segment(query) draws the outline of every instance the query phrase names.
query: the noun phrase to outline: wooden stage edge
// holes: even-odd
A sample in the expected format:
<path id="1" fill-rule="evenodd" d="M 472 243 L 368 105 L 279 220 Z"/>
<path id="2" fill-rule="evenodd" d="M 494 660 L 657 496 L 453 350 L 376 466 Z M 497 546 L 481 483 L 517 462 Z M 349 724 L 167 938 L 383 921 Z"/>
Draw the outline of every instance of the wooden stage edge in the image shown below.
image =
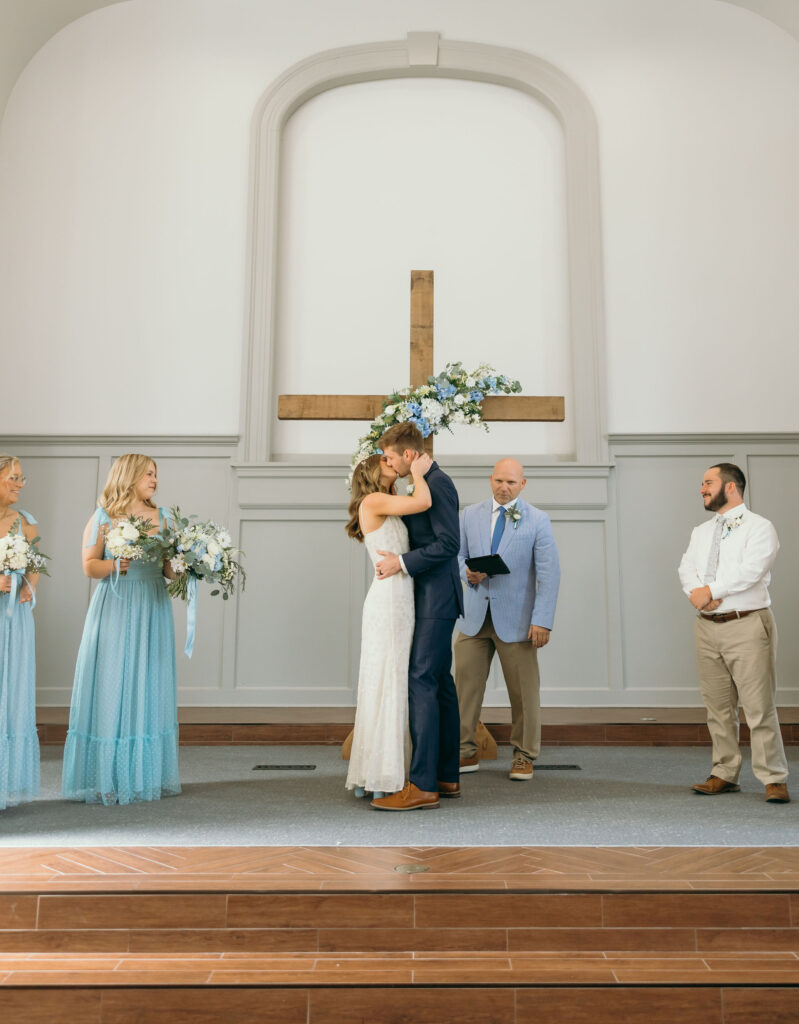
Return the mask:
<path id="1" fill-rule="evenodd" d="M 351 730 L 354 717 L 354 708 L 185 708 L 179 708 L 180 742 L 185 745 L 308 744 L 335 745 L 343 743 Z M 583 745 L 600 746 L 707 746 L 710 742 L 702 708 L 544 708 L 542 712 L 542 741 L 545 746 Z M 41 708 L 37 709 L 40 743 L 57 745 L 64 742 L 69 712 L 67 708 Z M 498 743 L 508 743 L 510 731 L 510 711 L 506 708 L 485 708 L 483 721 Z M 799 745 L 799 707 L 782 707 L 779 711 L 784 743 L 788 745 Z M 744 722 L 741 729 L 741 742 L 748 743 L 748 730 Z"/>
<path id="2" fill-rule="evenodd" d="M 129 1024 L 170 1019 L 170 1024 L 364 1024 L 442 1024 L 524 1024 L 655 1024 L 788 1024 L 799 1019 L 799 849 L 789 848 L 562 848 L 127 847 L 0 849 L 0 1013 L 12 1024 Z"/>

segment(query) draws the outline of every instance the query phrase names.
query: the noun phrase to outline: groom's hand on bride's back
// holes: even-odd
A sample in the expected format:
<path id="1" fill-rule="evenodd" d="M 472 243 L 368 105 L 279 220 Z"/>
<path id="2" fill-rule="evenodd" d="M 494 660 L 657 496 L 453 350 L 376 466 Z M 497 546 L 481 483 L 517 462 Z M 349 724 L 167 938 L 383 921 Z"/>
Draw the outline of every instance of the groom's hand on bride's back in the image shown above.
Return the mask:
<path id="1" fill-rule="evenodd" d="M 384 579 L 402 571 L 399 556 L 394 553 L 378 550 L 377 553 L 384 556 L 380 561 L 376 563 L 376 574 L 379 579 Z"/>

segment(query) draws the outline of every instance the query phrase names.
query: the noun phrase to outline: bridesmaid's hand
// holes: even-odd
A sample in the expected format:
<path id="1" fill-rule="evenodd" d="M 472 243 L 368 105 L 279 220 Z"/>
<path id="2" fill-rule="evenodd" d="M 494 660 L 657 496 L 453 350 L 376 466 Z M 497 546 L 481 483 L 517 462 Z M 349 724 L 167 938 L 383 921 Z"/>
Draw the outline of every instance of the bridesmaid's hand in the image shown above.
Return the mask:
<path id="1" fill-rule="evenodd" d="M 34 594 L 33 588 L 28 583 L 23 581 L 23 583 L 20 592 L 19 603 L 29 603 L 32 601 Z"/>
<path id="2" fill-rule="evenodd" d="M 125 575 L 130 565 L 130 559 L 119 559 L 119 571 L 120 575 Z M 115 571 L 113 567 L 110 575 L 114 575 Z M 114 564 L 112 561 L 112 565 Z"/>
<path id="3" fill-rule="evenodd" d="M 11 576 L 3 574 L 0 577 L 0 593 L 4 592 L 6 593 L 10 592 L 11 588 Z"/>

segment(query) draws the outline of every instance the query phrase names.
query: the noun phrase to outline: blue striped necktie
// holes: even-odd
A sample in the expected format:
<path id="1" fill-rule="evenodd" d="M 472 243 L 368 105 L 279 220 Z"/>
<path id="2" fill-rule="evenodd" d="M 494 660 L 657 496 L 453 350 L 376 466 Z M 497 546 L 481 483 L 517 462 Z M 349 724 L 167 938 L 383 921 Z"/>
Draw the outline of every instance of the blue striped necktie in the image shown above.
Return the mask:
<path id="1" fill-rule="evenodd" d="M 506 518 L 504 506 L 500 506 L 492 537 L 491 554 L 496 554 L 504 531 Z"/>

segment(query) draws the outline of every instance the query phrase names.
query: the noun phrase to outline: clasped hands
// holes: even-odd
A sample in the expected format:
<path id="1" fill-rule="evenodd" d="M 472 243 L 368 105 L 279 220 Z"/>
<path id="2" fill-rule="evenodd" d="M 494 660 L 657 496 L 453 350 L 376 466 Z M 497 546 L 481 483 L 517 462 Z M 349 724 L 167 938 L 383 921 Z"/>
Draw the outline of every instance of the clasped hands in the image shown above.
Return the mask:
<path id="1" fill-rule="evenodd" d="M 19 603 L 28 603 L 32 601 L 33 595 L 33 591 L 28 582 L 23 580 L 20 587 L 19 596 Z M 0 593 L 10 593 L 12 584 L 12 579 L 11 575 L 5 574 L 0 574 Z"/>
<path id="2" fill-rule="evenodd" d="M 698 611 L 711 612 L 715 611 L 722 603 L 722 599 L 713 599 L 709 585 L 695 588 L 690 592 L 689 597 L 690 602 Z"/>

